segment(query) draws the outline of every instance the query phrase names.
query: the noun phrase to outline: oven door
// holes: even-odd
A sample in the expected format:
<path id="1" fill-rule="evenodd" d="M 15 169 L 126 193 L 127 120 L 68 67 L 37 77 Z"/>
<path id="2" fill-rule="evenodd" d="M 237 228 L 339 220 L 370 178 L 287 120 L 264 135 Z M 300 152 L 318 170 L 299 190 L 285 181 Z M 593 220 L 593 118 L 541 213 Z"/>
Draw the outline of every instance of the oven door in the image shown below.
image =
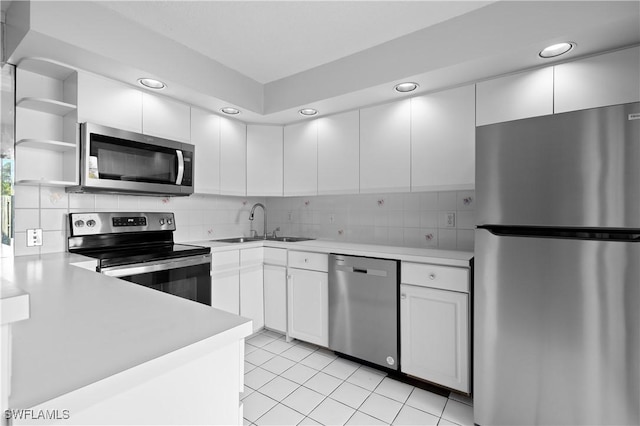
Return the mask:
<path id="1" fill-rule="evenodd" d="M 171 259 L 167 259 L 130 265 L 126 265 L 103 268 L 99 271 L 106 275 L 115 277 L 151 288 L 211 306 L 211 254 Z"/>

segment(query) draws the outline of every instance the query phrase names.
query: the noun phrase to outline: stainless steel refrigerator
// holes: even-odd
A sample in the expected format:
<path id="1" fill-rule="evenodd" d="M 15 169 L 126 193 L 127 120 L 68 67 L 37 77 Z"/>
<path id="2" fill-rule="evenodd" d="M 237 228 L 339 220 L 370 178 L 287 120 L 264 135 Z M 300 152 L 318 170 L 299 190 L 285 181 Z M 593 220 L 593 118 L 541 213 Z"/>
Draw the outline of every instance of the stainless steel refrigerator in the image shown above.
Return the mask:
<path id="1" fill-rule="evenodd" d="M 478 225 L 476 232 L 474 338 L 474 422 L 479 425 L 639 425 L 640 419 L 640 102 L 534 118 L 478 127 L 476 135 L 477 172 L 476 187 Z"/>

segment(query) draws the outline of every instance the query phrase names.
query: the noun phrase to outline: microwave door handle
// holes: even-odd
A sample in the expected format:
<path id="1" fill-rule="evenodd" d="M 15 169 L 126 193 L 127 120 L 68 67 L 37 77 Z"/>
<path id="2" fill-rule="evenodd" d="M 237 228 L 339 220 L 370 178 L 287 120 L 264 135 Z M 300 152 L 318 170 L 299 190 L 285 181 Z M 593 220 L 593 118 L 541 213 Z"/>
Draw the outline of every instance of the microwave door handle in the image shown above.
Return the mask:
<path id="1" fill-rule="evenodd" d="M 178 160 L 178 168 L 176 181 L 175 185 L 181 185 L 183 179 L 184 171 L 184 159 L 183 152 L 180 150 L 176 150 L 176 152 Z"/>

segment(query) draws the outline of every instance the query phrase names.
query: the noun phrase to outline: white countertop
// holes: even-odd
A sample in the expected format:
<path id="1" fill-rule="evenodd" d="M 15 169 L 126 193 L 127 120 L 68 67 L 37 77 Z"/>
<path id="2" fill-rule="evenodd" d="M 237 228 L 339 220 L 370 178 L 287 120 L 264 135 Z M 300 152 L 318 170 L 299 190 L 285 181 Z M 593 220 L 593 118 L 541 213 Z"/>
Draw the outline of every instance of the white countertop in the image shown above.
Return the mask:
<path id="1" fill-rule="evenodd" d="M 12 408 L 28 408 L 172 352 L 211 338 L 240 339 L 251 333 L 250 320 L 167 294 L 71 265 L 88 258 L 66 253 L 58 253 L 39 256 L 25 256 L 2 260 L 3 288 L 13 286 L 29 294 L 31 316 L 28 320 L 12 323 L 12 392 L 9 403 Z"/>
<path id="2" fill-rule="evenodd" d="M 473 252 L 447 250 L 415 248 L 383 245 L 352 243 L 321 239 L 296 242 L 283 242 L 264 240 L 241 243 L 230 243 L 211 240 L 205 241 L 197 241 L 190 244 L 201 245 L 211 247 L 212 252 L 265 246 L 269 247 L 286 248 L 292 250 L 296 250 L 361 256 L 383 258 L 414 262 L 433 263 L 450 266 L 469 267 L 469 262 L 474 256 Z"/>

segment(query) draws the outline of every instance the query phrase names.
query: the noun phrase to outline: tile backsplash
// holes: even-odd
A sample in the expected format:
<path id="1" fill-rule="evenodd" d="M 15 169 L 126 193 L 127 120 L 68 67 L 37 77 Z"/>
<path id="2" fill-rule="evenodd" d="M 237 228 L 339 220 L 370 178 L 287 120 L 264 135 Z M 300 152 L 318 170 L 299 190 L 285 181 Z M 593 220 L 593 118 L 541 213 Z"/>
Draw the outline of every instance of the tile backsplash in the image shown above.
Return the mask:
<path id="1" fill-rule="evenodd" d="M 269 232 L 279 226 L 281 235 L 298 235 L 332 239 L 349 242 L 383 244 L 401 246 L 473 251 L 474 245 L 475 209 L 475 191 L 448 191 L 436 192 L 345 195 L 280 198 L 267 198 Z M 452 224 L 448 224 L 447 220 L 450 213 L 454 216 Z"/>
<path id="2" fill-rule="evenodd" d="M 175 213 L 177 230 L 174 235 L 175 241 L 184 242 L 249 235 L 252 228 L 262 235 L 263 219 L 262 209 L 257 209 L 254 222 L 248 220 L 251 207 L 256 201 L 267 205 L 268 232 L 280 227 L 279 235 L 290 235 L 332 239 L 340 241 L 458 250 L 473 250 L 475 217 L 475 191 L 460 191 L 295 197 L 242 197 L 203 195 L 169 198 L 141 196 L 96 194 L 66 194 L 63 188 L 53 187 L 19 186 L 15 188 L 15 255 L 37 254 L 66 251 L 67 231 L 67 214 L 71 212 L 100 211 L 169 211 Z M 43 228 L 43 247 L 26 247 L 26 229 Z M 448 213 L 454 213 L 454 226 L 447 226 Z"/>
<path id="3" fill-rule="evenodd" d="M 160 197 L 96 194 L 67 194 L 63 188 L 53 187 L 19 186 L 15 188 L 15 255 L 39 254 L 67 251 L 67 214 L 74 212 L 101 211 L 169 211 L 175 213 L 176 229 L 174 236 L 175 242 L 184 242 L 249 235 L 252 225 L 258 232 L 262 232 L 263 222 L 262 210 L 257 208 L 253 224 L 248 220 L 251 207 L 256 202 L 266 203 L 264 198 L 202 195 L 194 195 L 187 197 Z M 26 247 L 26 229 L 43 228 L 43 245 L 39 247 Z"/>

